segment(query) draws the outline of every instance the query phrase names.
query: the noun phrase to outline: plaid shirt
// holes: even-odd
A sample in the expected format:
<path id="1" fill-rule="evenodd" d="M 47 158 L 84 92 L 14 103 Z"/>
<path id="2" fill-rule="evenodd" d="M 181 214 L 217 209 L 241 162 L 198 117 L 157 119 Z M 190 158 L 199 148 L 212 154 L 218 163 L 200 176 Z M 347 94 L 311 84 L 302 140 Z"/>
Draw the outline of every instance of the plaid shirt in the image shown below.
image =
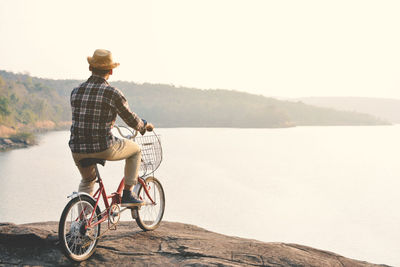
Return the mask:
<path id="1" fill-rule="evenodd" d="M 144 129 L 144 123 L 137 115 L 130 110 L 126 99 L 121 91 L 113 87 L 103 78 L 99 76 L 92 75 L 88 80 L 72 91 L 71 95 L 72 119 L 71 134 L 69 144 L 70 148 L 73 153 L 94 153 L 103 151 L 110 147 L 116 138 L 110 133 L 116 119 L 117 113 L 127 124 L 127 125 L 140 131 Z"/>

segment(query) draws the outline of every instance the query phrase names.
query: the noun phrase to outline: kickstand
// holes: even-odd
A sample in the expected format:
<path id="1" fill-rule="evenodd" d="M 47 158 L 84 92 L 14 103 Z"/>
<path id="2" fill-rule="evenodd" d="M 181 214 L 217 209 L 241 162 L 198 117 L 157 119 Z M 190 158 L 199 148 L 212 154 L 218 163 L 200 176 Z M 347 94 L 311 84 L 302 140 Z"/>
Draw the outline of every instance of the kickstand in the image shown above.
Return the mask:
<path id="1" fill-rule="evenodd" d="M 138 217 L 138 207 L 135 207 L 131 209 L 132 220 L 133 219 L 137 219 Z"/>

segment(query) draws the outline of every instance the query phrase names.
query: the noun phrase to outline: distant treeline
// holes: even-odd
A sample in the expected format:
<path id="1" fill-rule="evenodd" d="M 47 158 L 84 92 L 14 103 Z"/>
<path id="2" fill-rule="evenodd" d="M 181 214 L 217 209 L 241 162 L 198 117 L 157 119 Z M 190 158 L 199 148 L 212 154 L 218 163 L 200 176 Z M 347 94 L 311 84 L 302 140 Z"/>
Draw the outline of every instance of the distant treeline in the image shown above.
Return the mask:
<path id="1" fill-rule="evenodd" d="M 249 127 L 253 128 L 286 127 L 300 125 L 371 125 L 386 124 L 386 122 L 365 114 L 346 111 L 339 111 L 327 108 L 316 107 L 299 102 L 282 101 L 267 97 L 229 90 L 205 90 L 159 84 L 141 84 L 117 81 L 110 84 L 121 90 L 127 98 L 133 111 L 160 127 Z M 84 81 L 72 80 L 56 80 L 36 78 L 26 74 L 16 74 L 0 70 L 0 123 L 7 126 L 24 125 L 47 120 L 58 122 L 71 120 L 71 113 L 69 103 L 70 91 Z"/>
<path id="2" fill-rule="evenodd" d="M 377 117 L 390 122 L 400 124 L 400 99 L 375 98 L 359 97 L 310 97 L 306 98 L 297 99 L 307 104 L 318 106 L 343 110 L 353 111 L 370 114 Z"/>

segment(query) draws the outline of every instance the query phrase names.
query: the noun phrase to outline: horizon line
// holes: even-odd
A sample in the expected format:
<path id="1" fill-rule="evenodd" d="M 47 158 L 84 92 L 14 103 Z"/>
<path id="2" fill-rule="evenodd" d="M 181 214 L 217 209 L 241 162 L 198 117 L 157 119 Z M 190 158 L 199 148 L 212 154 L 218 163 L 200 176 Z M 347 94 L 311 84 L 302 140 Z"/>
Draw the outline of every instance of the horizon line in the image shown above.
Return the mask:
<path id="1" fill-rule="evenodd" d="M 273 96 L 256 93 L 244 91 L 236 89 L 216 88 L 201 88 L 193 86 L 183 85 L 178 85 L 171 83 L 162 83 L 142 82 L 138 82 L 126 80 L 114 80 L 109 83 L 116 82 L 123 82 L 132 83 L 140 85 L 148 84 L 153 85 L 164 85 L 173 87 L 178 88 L 182 88 L 198 90 L 216 90 L 231 91 L 249 94 L 252 95 L 260 96 L 268 98 L 273 98 L 279 100 L 292 100 L 294 101 L 306 98 L 355 98 L 370 99 L 393 100 L 400 100 L 400 98 L 394 97 L 372 96 L 338 96 L 340 95 L 332 96 L 334 95 L 328 96 L 300 96 L 302 97 L 296 96 L 287 97 L 281 96 Z M 61 78 L 54 78 L 42 77 L 34 75 L 34 76 L 28 71 L 22 71 L 16 72 L 3 69 L 0 69 L 0 71 L 11 73 L 15 75 L 23 75 L 28 76 L 34 78 L 46 80 L 55 80 L 78 81 L 84 81 L 85 79 Z"/>

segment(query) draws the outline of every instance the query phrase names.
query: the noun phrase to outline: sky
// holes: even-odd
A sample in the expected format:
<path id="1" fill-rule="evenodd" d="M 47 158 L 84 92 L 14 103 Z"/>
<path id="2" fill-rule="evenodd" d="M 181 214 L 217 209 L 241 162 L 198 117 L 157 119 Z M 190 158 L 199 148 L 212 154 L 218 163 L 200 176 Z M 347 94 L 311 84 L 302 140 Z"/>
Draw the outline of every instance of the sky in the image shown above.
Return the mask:
<path id="1" fill-rule="evenodd" d="M 162 83 L 206 89 L 229 89 L 282 98 L 320 96 L 348 96 L 400 98 L 400 1 L 340 0 L 331 1 L 317 0 L 282 0 L 276 1 L 258 0 L 212 0 L 108 1 L 0 0 L 0 69 L 15 72 L 26 72 L 38 77 L 60 79 L 85 79 L 90 75 L 86 58 L 98 48 L 111 50 L 115 61 L 121 63 L 109 81 L 121 80 L 142 83 Z"/>

